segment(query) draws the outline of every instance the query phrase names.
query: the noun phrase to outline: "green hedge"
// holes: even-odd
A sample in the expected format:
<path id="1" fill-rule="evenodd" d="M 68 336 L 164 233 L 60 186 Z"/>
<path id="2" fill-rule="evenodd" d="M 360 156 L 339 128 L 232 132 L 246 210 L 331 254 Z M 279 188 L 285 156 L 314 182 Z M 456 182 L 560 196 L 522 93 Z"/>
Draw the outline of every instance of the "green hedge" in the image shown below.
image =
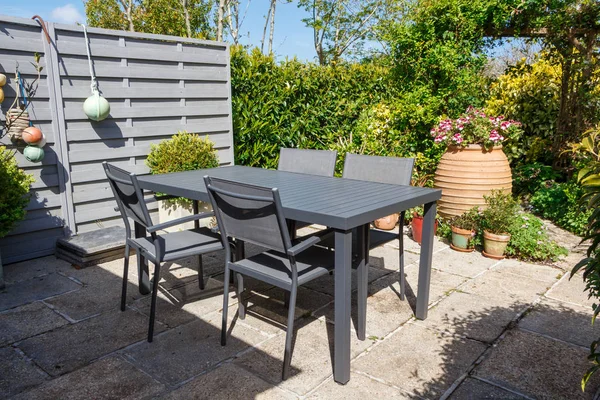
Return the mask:
<path id="1" fill-rule="evenodd" d="M 231 52 L 232 99 L 236 164 L 272 168 L 276 167 L 280 147 L 291 147 L 321 149 L 334 148 L 342 138 L 349 137 L 355 130 L 361 113 L 374 105 L 391 97 L 393 89 L 388 79 L 389 73 L 388 68 L 371 63 L 361 64 L 340 64 L 333 66 L 321 66 L 310 63 L 303 63 L 295 59 L 277 63 L 272 56 L 263 55 L 256 49 L 249 53 L 241 47 L 236 47 Z"/>

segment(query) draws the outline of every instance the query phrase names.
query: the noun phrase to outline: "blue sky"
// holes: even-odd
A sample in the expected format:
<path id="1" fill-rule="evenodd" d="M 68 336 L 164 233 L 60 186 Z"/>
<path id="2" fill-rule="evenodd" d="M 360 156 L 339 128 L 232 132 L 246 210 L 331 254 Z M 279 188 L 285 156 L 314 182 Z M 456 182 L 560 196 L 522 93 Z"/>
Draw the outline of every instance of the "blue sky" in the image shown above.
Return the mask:
<path id="1" fill-rule="evenodd" d="M 303 60 L 314 60 L 316 54 L 313 46 L 312 29 L 306 27 L 302 21 L 307 15 L 306 11 L 298 8 L 295 1 L 289 4 L 277 3 L 276 20 L 273 49 L 278 58 L 292 57 L 296 56 Z M 80 0 L 28 0 L 21 2 L 13 0 L 0 0 L 1 14 L 29 18 L 37 13 L 47 21 L 66 23 L 82 22 L 85 20 L 84 1 Z M 251 0 L 246 17 L 240 29 L 244 36 L 242 43 L 260 46 L 265 19 L 269 5 L 267 0 Z M 241 10 L 246 10 L 247 0 L 242 0 Z"/>

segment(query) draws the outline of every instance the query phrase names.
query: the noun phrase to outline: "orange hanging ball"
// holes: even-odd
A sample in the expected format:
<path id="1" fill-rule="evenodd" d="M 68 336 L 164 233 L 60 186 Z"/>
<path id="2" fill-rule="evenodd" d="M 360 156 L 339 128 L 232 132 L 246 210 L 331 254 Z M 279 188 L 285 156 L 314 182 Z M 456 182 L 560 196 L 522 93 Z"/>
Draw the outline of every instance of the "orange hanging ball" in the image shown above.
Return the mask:
<path id="1" fill-rule="evenodd" d="M 42 131 L 39 129 L 35 127 L 30 126 L 23 130 L 22 134 L 22 138 L 26 143 L 30 144 L 34 144 L 42 140 L 43 136 Z"/>

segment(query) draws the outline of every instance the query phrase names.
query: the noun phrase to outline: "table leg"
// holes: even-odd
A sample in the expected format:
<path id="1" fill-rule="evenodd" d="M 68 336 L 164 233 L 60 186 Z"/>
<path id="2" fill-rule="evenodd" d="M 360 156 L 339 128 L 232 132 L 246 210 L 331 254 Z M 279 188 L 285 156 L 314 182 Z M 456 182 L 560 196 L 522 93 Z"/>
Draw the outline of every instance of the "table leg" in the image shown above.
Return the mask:
<path id="1" fill-rule="evenodd" d="M 430 284 L 431 268 L 433 244 L 434 232 L 434 227 L 436 216 L 436 202 L 424 204 L 424 214 L 421 249 L 420 260 L 418 284 L 418 291 L 416 309 L 416 318 L 423 320 L 427 318 Z"/>
<path id="2" fill-rule="evenodd" d="M 198 275 L 199 289 L 202 290 L 205 288 L 204 280 L 203 275 L 203 263 L 202 256 L 201 254 L 197 256 L 198 258 Z M 193 199 L 192 204 L 192 210 L 193 214 L 199 214 L 199 201 Z M 194 229 L 199 229 L 200 227 L 200 221 L 198 220 L 194 220 Z"/>
<path id="3" fill-rule="evenodd" d="M 351 304 L 351 289 L 352 235 L 352 231 L 341 231 L 335 230 L 335 237 L 335 318 L 334 353 L 334 377 L 335 381 L 342 384 L 346 384 L 350 378 L 350 338 Z"/>
<path id="4" fill-rule="evenodd" d="M 146 295 L 151 292 L 151 288 L 150 284 L 148 264 L 147 260 L 138 253 L 137 256 L 137 268 L 139 280 L 139 291 L 142 295 Z M 134 234 L 136 238 L 146 236 L 146 230 L 143 226 L 136 222 L 134 224 Z"/>
<path id="5" fill-rule="evenodd" d="M 366 259 L 368 246 L 367 242 L 369 235 L 368 231 L 370 227 L 367 223 L 367 225 L 359 226 L 357 230 L 357 238 L 356 240 L 358 253 L 357 280 L 357 303 L 358 319 L 357 336 L 359 340 L 365 340 L 366 336 L 366 321 L 367 305 L 368 283 L 368 263 Z"/>

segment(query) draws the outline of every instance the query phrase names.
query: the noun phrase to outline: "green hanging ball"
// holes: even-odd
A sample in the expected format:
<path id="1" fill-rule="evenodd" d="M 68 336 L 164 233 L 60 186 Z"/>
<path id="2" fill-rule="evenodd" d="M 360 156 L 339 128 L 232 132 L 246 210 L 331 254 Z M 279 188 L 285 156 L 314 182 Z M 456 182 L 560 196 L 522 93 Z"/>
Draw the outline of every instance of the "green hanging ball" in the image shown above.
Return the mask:
<path id="1" fill-rule="evenodd" d="M 44 150 L 40 147 L 38 147 L 33 145 L 29 145 L 27 146 L 26 146 L 23 153 L 25 157 L 28 161 L 36 163 L 42 161 L 45 155 L 45 154 Z"/>
<path id="2" fill-rule="evenodd" d="M 96 91 L 91 96 L 86 99 L 83 105 L 83 109 L 88 118 L 95 121 L 101 121 L 108 117 L 110 110 L 110 106 L 109 102 Z"/>

